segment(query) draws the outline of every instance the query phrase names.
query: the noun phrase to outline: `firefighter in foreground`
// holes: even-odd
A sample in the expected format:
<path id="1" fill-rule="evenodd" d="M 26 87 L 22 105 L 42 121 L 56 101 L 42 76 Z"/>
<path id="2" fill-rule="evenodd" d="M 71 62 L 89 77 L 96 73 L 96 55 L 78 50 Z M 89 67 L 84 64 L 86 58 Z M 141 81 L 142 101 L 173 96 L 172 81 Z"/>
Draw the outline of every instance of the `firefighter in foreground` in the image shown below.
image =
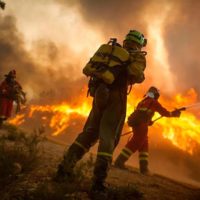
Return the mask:
<path id="1" fill-rule="evenodd" d="M 114 165 L 119 168 L 125 169 L 125 162 L 129 159 L 131 155 L 137 151 L 139 151 L 139 161 L 140 173 L 148 175 L 149 174 L 148 163 L 148 126 L 152 125 L 153 123 L 152 118 L 155 112 L 158 112 L 161 116 L 170 117 L 179 117 L 181 113 L 182 112 L 178 109 L 173 110 L 175 111 L 170 112 L 165 109 L 158 101 L 158 99 L 160 95 L 158 89 L 155 87 L 150 87 L 147 93 L 144 97 L 144 98 L 137 106 L 135 111 L 129 116 L 128 121 L 128 125 L 131 126 L 133 131 L 133 135 L 131 139 L 130 139 L 117 158 Z"/>
<path id="2" fill-rule="evenodd" d="M 56 178 L 57 181 L 70 180 L 73 176 L 73 169 L 76 164 L 91 147 L 99 140 L 97 156 L 94 168 L 94 173 L 91 192 L 104 193 L 106 190 L 104 183 L 110 165 L 112 161 L 112 155 L 115 148 L 118 143 L 120 135 L 124 122 L 126 114 L 127 92 L 128 85 L 136 83 L 140 83 L 144 81 L 144 70 L 146 66 L 146 60 L 145 58 L 146 52 L 141 51 L 142 47 L 146 45 L 146 40 L 140 32 L 132 30 L 127 34 L 122 46 L 117 43 L 116 39 L 111 39 L 108 44 L 102 44 L 97 51 L 84 68 L 83 73 L 90 77 L 89 86 L 89 93 L 93 98 L 93 103 L 92 108 L 84 127 L 82 134 L 81 132 L 65 154 L 63 160 L 58 167 Z"/>
<path id="3" fill-rule="evenodd" d="M 5 75 L 5 79 L 0 85 L 0 126 L 2 126 L 3 122 L 8 119 L 11 115 L 13 107 L 13 102 L 15 101 L 17 105 L 16 109 L 16 113 L 20 111 L 20 105 L 25 103 L 26 99 L 25 94 L 22 89 L 21 85 L 15 80 L 16 78 L 16 72 L 15 70 L 11 70 L 8 74 Z"/>

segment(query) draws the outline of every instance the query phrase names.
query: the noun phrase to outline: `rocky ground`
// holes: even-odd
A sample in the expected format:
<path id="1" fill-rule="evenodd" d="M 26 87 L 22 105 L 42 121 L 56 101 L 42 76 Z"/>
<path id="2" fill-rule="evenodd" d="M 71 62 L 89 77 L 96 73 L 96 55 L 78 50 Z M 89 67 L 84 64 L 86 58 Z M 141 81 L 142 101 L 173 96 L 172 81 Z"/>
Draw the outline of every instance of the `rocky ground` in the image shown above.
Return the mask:
<path id="1" fill-rule="evenodd" d="M 65 183 L 57 183 L 52 180 L 58 164 L 62 157 L 65 148 L 63 143 L 51 139 L 44 142 L 41 149 L 42 153 L 36 166 L 31 171 L 23 172 L 23 171 L 12 178 L 13 180 L 0 188 L 0 199 L 3 200 L 29 200 L 33 200 L 37 199 L 46 200 L 78 199 L 83 200 L 91 199 L 89 195 L 89 191 L 91 184 L 91 180 L 93 164 L 93 159 L 94 155 L 90 156 L 86 156 L 76 169 L 77 181 Z M 106 181 L 109 188 L 109 199 L 125 199 L 164 200 L 196 200 L 200 199 L 200 188 L 190 185 L 178 182 L 174 180 L 158 175 L 147 176 L 139 174 L 136 169 L 132 168 L 128 170 L 122 170 L 111 167 L 108 177 Z"/>

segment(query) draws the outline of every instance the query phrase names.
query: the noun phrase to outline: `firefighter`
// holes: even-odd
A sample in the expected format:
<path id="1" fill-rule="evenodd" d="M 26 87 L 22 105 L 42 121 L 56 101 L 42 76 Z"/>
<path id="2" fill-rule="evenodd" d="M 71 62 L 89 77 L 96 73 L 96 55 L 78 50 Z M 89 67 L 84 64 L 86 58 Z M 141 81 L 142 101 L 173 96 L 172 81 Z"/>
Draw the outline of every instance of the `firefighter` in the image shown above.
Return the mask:
<path id="1" fill-rule="evenodd" d="M 70 180 L 73 176 L 73 169 L 76 164 L 91 147 L 99 140 L 97 156 L 94 168 L 94 172 L 91 192 L 104 193 L 106 190 L 104 183 L 108 171 L 112 161 L 112 154 L 119 140 L 120 135 L 124 122 L 126 114 L 127 92 L 128 84 L 141 83 L 144 79 L 144 71 L 146 64 L 145 57 L 146 53 L 141 51 L 142 47 L 145 46 L 146 41 L 141 33 L 132 29 L 126 36 L 123 47 L 116 42 L 116 39 L 112 39 L 109 43 L 101 46 L 83 70 L 83 73 L 91 77 L 89 84 L 89 92 L 92 97 L 93 95 L 93 103 L 92 108 L 82 132 L 78 136 L 65 154 L 64 152 L 64 157 L 61 163 L 59 164 L 56 176 L 56 181 Z M 126 70 L 129 66 L 129 72 Z"/>
<path id="2" fill-rule="evenodd" d="M 137 151 L 139 151 L 139 163 L 140 173 L 148 175 L 149 174 L 150 174 L 148 167 L 148 126 L 152 125 L 153 123 L 152 118 L 155 112 L 158 112 L 161 116 L 170 117 L 179 117 L 181 113 L 181 111 L 177 109 L 171 112 L 167 111 L 158 101 L 158 99 L 160 95 L 159 90 L 155 87 L 151 86 L 149 89 L 143 100 L 138 104 L 135 111 L 129 116 L 128 121 L 128 125 L 132 127 L 133 132 L 133 136 L 132 137 L 125 146 L 117 158 L 114 164 L 116 167 L 120 168 L 125 169 L 125 162 L 129 159 L 131 155 Z"/>
<path id="3" fill-rule="evenodd" d="M 4 121 L 8 119 L 11 115 L 13 107 L 13 101 L 16 101 L 18 112 L 19 110 L 19 106 L 21 106 L 17 104 L 23 103 L 21 102 L 25 103 L 25 94 L 22 90 L 22 88 L 20 84 L 15 80 L 16 78 L 16 72 L 15 70 L 11 70 L 8 74 L 5 75 L 5 79 L 0 85 L 0 124 L 2 127 L 3 121 Z"/>

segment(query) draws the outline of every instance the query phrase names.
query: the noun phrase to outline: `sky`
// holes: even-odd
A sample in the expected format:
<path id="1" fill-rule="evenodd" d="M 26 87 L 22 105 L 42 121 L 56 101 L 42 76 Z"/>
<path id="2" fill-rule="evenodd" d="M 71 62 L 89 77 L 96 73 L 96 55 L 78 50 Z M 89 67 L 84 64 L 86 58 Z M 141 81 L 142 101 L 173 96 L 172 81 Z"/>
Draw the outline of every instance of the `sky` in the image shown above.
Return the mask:
<path id="1" fill-rule="evenodd" d="M 80 92 L 87 83 L 87 79 L 82 73 L 82 69 L 101 44 L 106 43 L 112 37 L 116 37 L 121 44 L 125 36 L 129 30 L 134 29 L 138 30 L 144 34 L 148 41 L 147 47 L 143 50 L 147 51 L 147 67 L 145 71 L 146 80 L 143 84 L 135 86 L 145 91 L 150 85 L 155 85 L 161 90 L 164 95 L 173 95 L 178 92 L 183 93 L 193 87 L 198 94 L 200 93 L 200 86 L 199 77 L 200 73 L 199 42 L 200 29 L 199 22 L 199 15 L 200 1 L 194 0 L 122 0 L 45 0 L 5 0 L 6 4 L 6 10 L 0 10 L 0 77 L 3 77 L 11 69 L 16 69 L 19 82 L 23 85 L 28 94 L 30 99 L 38 98 L 43 93 L 51 91 L 60 101 L 68 99 Z"/>

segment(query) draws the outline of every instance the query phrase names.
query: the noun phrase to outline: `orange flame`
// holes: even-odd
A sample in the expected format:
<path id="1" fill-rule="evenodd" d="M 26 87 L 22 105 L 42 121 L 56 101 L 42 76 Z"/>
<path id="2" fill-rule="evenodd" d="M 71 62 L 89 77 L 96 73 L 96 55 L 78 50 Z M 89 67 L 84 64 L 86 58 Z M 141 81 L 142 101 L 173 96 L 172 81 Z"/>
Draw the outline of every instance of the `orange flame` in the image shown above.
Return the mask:
<path id="1" fill-rule="evenodd" d="M 49 126 L 54 130 L 55 130 L 52 135 L 56 136 L 57 135 L 65 130 L 69 125 L 70 117 L 72 114 L 76 114 L 86 117 L 89 115 L 90 107 L 90 103 L 87 101 L 83 102 L 83 103 L 76 107 L 73 107 L 66 103 L 62 103 L 61 105 L 47 105 L 43 106 L 35 105 L 30 106 L 30 111 L 28 115 L 29 118 L 32 118 L 34 113 L 39 112 L 44 113 L 46 112 L 52 114 L 52 117 L 51 117 Z M 47 117 L 43 117 L 44 121 L 46 118 Z"/>
<path id="2" fill-rule="evenodd" d="M 16 116 L 16 117 L 12 119 L 9 120 L 9 123 L 16 125 L 18 125 L 22 124 L 25 120 L 24 117 L 25 119 L 25 114 L 19 114 L 17 115 Z"/>
<path id="3" fill-rule="evenodd" d="M 81 116 L 85 118 L 88 116 L 91 108 L 91 99 L 83 99 L 81 96 L 80 101 L 75 107 L 67 103 L 63 103 L 59 105 L 31 105 L 27 116 L 24 114 L 18 115 L 13 119 L 8 122 L 18 125 L 24 122 L 26 117 L 33 118 L 35 113 L 39 113 L 42 114 L 42 118 L 44 122 L 47 118 L 51 118 L 48 125 L 50 126 L 54 132 L 51 134 L 55 136 L 63 132 L 66 128 L 70 126 L 69 122 L 75 118 L 75 115 Z M 174 145 L 183 150 L 191 154 L 192 154 L 197 144 L 200 145 L 200 119 L 197 118 L 194 113 L 187 111 L 182 114 L 180 118 L 163 118 L 155 123 L 155 126 L 157 126 L 162 134 L 164 138 L 169 139 Z M 178 94 L 172 99 L 160 98 L 160 102 L 167 108 L 171 108 L 172 111 L 177 105 L 185 106 L 197 102 L 197 95 L 194 89 L 190 89 L 185 96 Z M 129 116 L 140 99 L 139 97 L 134 96 L 131 94 L 128 99 L 127 108 L 127 116 Z M 154 118 L 158 117 L 157 113 Z M 50 115 L 50 117 L 47 117 L 47 114 Z"/>

